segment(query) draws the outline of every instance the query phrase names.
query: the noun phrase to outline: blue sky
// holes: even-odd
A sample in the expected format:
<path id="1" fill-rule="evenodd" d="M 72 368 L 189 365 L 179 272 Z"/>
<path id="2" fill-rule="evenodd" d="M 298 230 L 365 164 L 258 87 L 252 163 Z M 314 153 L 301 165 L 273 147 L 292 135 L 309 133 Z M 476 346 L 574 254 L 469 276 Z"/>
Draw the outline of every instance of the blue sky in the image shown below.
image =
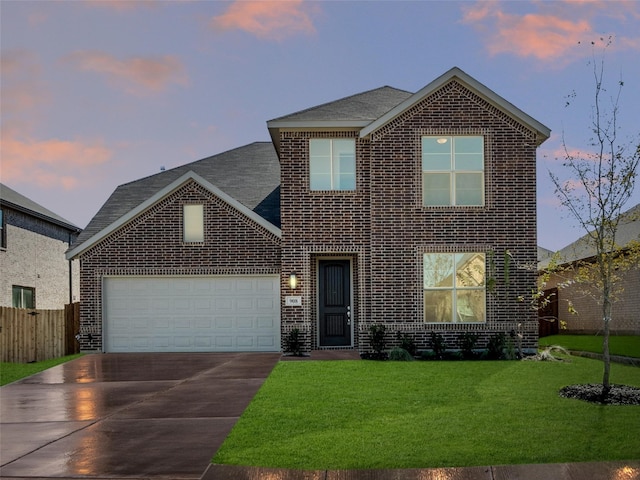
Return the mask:
<path id="1" fill-rule="evenodd" d="M 538 149 L 538 244 L 551 249 L 559 249 L 584 234 L 560 207 L 547 174 L 550 169 L 569 179 L 559 168 L 563 135 L 570 151 L 587 151 L 594 84 L 590 60 L 603 52 L 601 38 L 613 40 L 605 55 L 605 79 L 612 94 L 619 79 L 624 80 L 619 120 L 625 138 L 640 132 L 640 1 L 484 1 L 480 2 L 294 1 L 14 1 L 0 0 L 2 133 L 0 181 L 83 228 L 118 185 L 256 141 L 269 141 L 266 120 L 385 85 L 415 92 L 455 65 L 551 129 L 552 137 Z M 639 188 L 627 207 L 640 202 Z M 575 91 L 571 106 L 565 107 L 567 95 Z"/>

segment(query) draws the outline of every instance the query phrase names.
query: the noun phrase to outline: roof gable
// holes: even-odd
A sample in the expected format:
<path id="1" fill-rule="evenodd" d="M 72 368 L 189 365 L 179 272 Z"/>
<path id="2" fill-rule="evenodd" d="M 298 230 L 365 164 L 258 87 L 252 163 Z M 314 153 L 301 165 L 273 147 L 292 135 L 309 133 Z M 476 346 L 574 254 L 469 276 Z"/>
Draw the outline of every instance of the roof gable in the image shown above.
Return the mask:
<path id="1" fill-rule="evenodd" d="M 85 252 L 103 240 L 111 234 L 162 200 L 167 197 L 190 181 L 194 181 L 232 207 L 270 232 L 279 237 L 281 236 L 281 230 L 206 180 L 192 171 L 189 171 L 166 186 L 109 225 L 98 232 L 88 239 L 70 249 L 66 254 L 67 259 L 72 259 Z"/>
<path id="2" fill-rule="evenodd" d="M 117 187 L 110 197 L 92 219 L 77 240 L 77 244 L 84 242 L 150 197 L 186 173 L 192 171 L 250 209 L 256 211 L 265 219 L 277 227 L 279 223 L 279 194 L 280 172 L 278 159 L 273 145 L 269 142 L 255 142 L 250 144 L 146 177 Z"/>
<path id="3" fill-rule="evenodd" d="M 497 94 L 458 68 L 454 67 L 390 110 L 369 124 L 360 131 L 360 137 L 365 138 L 383 127 L 433 93 L 452 81 L 456 81 L 475 93 L 520 123 L 536 132 L 539 145 L 549 137 L 550 129 L 531 117 Z"/>
<path id="4" fill-rule="evenodd" d="M 623 248 L 631 243 L 640 241 L 640 204 L 638 204 L 621 214 L 616 234 L 616 241 L 617 245 Z M 580 260 L 585 260 L 595 256 L 596 252 L 593 240 L 589 234 L 585 234 L 575 241 L 558 251 L 553 259 L 556 263 L 561 264 L 571 263 Z M 538 269 L 545 269 L 551 262 L 552 258 L 548 257 L 541 260 L 538 265 Z"/>
<path id="5" fill-rule="evenodd" d="M 73 232 L 79 232 L 80 228 L 48 209 L 7 186 L 0 183 L 0 200 L 1 204 L 40 219 L 62 227 Z"/>

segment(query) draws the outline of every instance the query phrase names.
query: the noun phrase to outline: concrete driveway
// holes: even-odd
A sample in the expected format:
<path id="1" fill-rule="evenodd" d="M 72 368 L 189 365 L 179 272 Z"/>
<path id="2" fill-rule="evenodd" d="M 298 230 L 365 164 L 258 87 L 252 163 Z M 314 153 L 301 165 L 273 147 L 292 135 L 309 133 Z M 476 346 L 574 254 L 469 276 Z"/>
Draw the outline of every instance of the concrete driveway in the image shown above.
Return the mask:
<path id="1" fill-rule="evenodd" d="M 212 457 L 279 359 L 281 354 L 245 353 L 219 354 L 214 353 L 198 354 L 167 353 L 163 354 L 94 354 L 85 356 L 10 385 L 0 388 L 0 478 L 71 478 L 134 479 L 149 478 L 196 479 L 201 477 Z"/>

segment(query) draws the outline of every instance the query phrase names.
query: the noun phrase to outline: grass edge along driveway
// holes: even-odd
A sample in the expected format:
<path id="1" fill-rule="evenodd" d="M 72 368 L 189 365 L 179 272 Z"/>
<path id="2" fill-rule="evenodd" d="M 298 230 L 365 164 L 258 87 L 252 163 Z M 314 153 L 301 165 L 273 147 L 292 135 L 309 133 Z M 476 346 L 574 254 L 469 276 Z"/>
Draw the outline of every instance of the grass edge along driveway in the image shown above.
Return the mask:
<path id="1" fill-rule="evenodd" d="M 278 364 L 214 457 L 213 463 L 303 469 L 425 468 L 429 467 L 620 460 L 637 459 L 640 452 L 640 406 L 600 406 L 558 396 L 558 390 L 565 385 L 580 383 L 600 383 L 602 373 L 602 361 L 571 357 L 571 363 L 498 361 L 456 362 L 417 362 L 331 361 L 282 362 Z M 640 368 L 616 364 L 612 366 L 612 382 L 640 386 Z"/>
<path id="2" fill-rule="evenodd" d="M 0 362 L 0 386 L 5 385 L 35 374 L 55 366 L 77 358 L 84 354 L 80 353 L 78 354 L 70 355 L 33 363 L 20 363 Z"/>

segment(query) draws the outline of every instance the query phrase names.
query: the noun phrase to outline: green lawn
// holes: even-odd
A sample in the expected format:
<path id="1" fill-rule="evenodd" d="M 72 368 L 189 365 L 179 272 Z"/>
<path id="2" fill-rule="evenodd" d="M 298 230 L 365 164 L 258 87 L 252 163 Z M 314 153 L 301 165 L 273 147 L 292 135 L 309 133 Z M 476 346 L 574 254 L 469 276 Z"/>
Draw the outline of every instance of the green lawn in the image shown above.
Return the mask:
<path id="1" fill-rule="evenodd" d="M 213 459 L 213 463 L 304 469 L 412 468 L 426 467 L 594 461 L 637 459 L 640 452 L 640 406 L 602 406 L 559 397 L 558 390 L 565 385 L 580 383 L 600 383 L 603 363 L 592 359 L 572 358 L 570 363 L 511 361 L 439 362 L 318 361 L 282 362 L 278 364 Z M 612 382 L 640 386 L 640 368 L 615 364 L 612 368 Z"/>
<path id="2" fill-rule="evenodd" d="M 0 362 L 0 385 L 8 384 L 37 373 L 80 356 L 83 354 L 76 354 L 44 361 L 31 363 L 12 363 Z"/>
<path id="3" fill-rule="evenodd" d="M 569 350 L 602 353 L 602 345 L 603 339 L 601 335 L 564 335 L 560 334 L 539 338 L 539 344 L 541 347 L 551 345 L 559 345 Z M 610 335 L 609 342 L 610 354 L 633 357 L 640 357 L 640 336 L 624 336 Z"/>

